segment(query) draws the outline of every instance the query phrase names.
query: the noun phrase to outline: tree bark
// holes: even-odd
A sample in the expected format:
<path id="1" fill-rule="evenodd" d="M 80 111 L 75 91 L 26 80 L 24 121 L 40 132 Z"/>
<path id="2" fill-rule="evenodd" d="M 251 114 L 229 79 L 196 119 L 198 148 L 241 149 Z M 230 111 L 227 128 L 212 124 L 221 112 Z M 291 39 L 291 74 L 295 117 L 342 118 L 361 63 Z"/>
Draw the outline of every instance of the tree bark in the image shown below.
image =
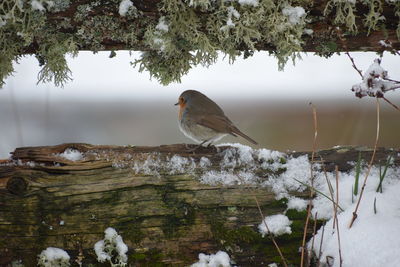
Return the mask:
<path id="1" fill-rule="evenodd" d="M 198 179 L 204 171 L 219 170 L 225 151 L 231 147 L 200 148 L 194 152 L 187 150 L 195 146 L 169 145 L 154 147 L 144 147 L 98 146 L 86 144 L 63 144 L 56 146 L 28 147 L 16 149 L 9 160 L 0 160 L 0 252 L 0 265 L 5 266 L 19 259 L 27 266 L 36 266 L 37 255 L 48 247 L 57 247 L 66 250 L 73 261 L 81 258 L 84 265 L 98 262 L 92 246 L 104 237 L 104 230 L 108 227 L 115 228 L 129 247 L 128 256 L 130 266 L 187 266 L 197 261 L 198 253 L 214 253 L 220 250 L 227 251 L 238 266 L 265 266 L 273 262 L 282 262 L 269 238 L 260 236 L 257 228 L 261 221 L 255 198 L 259 201 L 264 216 L 281 213 L 286 209 L 285 199 L 277 200 L 271 188 L 254 185 L 239 184 L 227 186 L 202 184 Z M 302 234 L 307 213 L 288 210 L 286 214 L 292 222 L 292 234 L 279 236 L 276 240 L 288 262 L 296 265 L 301 261 L 298 249 L 301 245 Z M 316 159 L 323 160 L 329 172 L 336 164 L 342 172 L 354 167 L 348 162 L 356 161 L 360 152 L 365 161 L 370 159 L 373 150 L 358 148 L 337 148 L 316 153 Z M 69 148 L 80 151 L 83 157 L 74 162 L 59 155 Z M 172 171 L 168 164 L 174 161 L 174 154 L 189 161 Z M 375 162 L 384 161 L 391 150 L 378 149 Z M 255 170 L 259 176 L 266 179 L 275 173 L 261 168 Z M 309 192 L 291 192 L 292 196 L 308 198 Z M 204 168 L 199 163 L 207 157 L 211 163 Z M 291 158 L 310 153 L 291 153 Z M 400 164 L 397 156 L 394 164 Z M 150 160 L 157 163 L 150 166 Z M 311 227 L 308 232 L 310 239 Z"/>

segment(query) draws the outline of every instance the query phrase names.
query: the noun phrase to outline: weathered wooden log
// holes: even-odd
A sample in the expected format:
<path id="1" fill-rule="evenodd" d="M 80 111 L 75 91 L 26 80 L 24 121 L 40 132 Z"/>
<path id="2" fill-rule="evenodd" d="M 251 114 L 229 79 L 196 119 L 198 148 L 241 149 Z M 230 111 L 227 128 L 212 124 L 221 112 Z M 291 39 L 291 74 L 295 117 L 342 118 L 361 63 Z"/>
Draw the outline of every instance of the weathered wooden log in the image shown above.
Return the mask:
<path id="1" fill-rule="evenodd" d="M 38 254 L 47 247 L 57 247 L 66 250 L 74 261 L 79 259 L 85 266 L 90 263 L 97 264 L 93 246 L 99 240 L 103 239 L 105 229 L 110 226 L 116 229 L 129 247 L 128 258 L 131 266 L 186 266 L 197 261 L 198 253 L 214 253 L 219 250 L 227 251 L 239 266 L 265 266 L 273 262 L 280 262 L 280 258 L 269 238 L 260 236 L 257 228 L 261 221 L 255 199 L 259 202 L 264 215 L 271 215 L 283 212 L 286 208 L 285 199 L 277 200 L 270 187 L 249 183 L 234 183 L 228 186 L 203 184 L 199 178 L 208 171 L 222 171 L 227 159 L 227 152 L 237 149 L 232 147 L 204 148 L 191 152 L 193 146 L 173 145 L 155 147 L 115 146 L 98 146 L 86 144 L 64 144 L 56 146 L 28 147 L 16 149 L 9 160 L 0 160 L 0 265 L 5 266 L 19 260 L 26 266 L 36 266 Z M 292 233 L 277 237 L 277 241 L 288 262 L 296 265 L 300 262 L 298 250 L 300 248 L 306 213 L 288 209 L 286 214 L 292 221 Z M 316 159 L 324 161 L 327 169 L 332 170 L 336 164 L 343 172 L 353 167 L 349 162 L 357 160 L 359 152 L 367 161 L 371 156 L 373 150 L 356 148 L 337 148 L 316 153 Z M 284 168 L 271 169 L 261 167 L 264 161 L 255 158 L 252 171 L 262 180 L 283 172 Z M 376 156 L 376 162 L 386 159 L 391 150 L 379 149 Z M 248 170 L 249 166 L 238 163 L 230 169 L 233 173 Z M 282 157 L 278 156 L 277 161 L 283 161 L 288 157 L 298 157 L 308 153 L 289 153 Z M 73 149 L 80 152 L 74 159 L 61 153 Z M 289 193 L 294 196 L 308 198 L 308 191 Z M 399 157 L 395 157 L 395 164 L 399 164 Z M 238 160 L 235 154 L 231 160 Z"/>

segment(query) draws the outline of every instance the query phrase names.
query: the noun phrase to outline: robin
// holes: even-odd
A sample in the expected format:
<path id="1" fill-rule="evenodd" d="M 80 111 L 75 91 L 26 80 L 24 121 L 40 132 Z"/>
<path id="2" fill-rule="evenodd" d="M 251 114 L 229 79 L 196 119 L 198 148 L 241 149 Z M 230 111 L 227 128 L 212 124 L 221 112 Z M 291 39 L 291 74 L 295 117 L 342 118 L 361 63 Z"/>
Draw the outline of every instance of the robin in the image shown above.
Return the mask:
<path id="1" fill-rule="evenodd" d="M 217 141 L 229 134 L 236 137 L 239 135 L 257 146 L 257 142 L 240 131 L 230 120 L 224 113 L 222 109 L 212 100 L 200 92 L 193 90 L 187 90 L 182 93 L 179 98 L 178 103 L 174 104 L 180 106 L 179 113 L 179 128 L 186 136 L 193 140 L 201 146 L 205 144 L 211 145 L 212 143 Z"/>

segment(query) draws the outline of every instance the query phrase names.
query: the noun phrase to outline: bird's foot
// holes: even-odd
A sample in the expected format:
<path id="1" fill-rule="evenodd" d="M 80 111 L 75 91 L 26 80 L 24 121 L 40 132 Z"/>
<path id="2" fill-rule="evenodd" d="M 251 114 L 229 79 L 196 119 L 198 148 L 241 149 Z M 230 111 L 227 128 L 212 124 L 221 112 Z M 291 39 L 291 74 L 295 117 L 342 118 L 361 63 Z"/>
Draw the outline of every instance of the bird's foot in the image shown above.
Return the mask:
<path id="1" fill-rule="evenodd" d="M 216 151 L 218 154 L 220 152 L 220 148 L 216 146 L 211 143 L 207 145 L 207 148 L 212 149 Z"/>

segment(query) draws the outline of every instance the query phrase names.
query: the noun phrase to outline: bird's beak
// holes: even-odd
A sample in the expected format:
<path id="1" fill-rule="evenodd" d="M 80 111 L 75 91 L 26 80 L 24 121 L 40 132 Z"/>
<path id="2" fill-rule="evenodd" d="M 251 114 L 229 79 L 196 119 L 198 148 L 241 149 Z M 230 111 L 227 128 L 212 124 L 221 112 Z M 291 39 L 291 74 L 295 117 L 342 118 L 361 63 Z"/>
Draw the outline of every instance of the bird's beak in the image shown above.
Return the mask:
<path id="1" fill-rule="evenodd" d="M 179 103 L 178 101 L 175 105 L 174 103 L 175 106 L 180 104 Z"/>

